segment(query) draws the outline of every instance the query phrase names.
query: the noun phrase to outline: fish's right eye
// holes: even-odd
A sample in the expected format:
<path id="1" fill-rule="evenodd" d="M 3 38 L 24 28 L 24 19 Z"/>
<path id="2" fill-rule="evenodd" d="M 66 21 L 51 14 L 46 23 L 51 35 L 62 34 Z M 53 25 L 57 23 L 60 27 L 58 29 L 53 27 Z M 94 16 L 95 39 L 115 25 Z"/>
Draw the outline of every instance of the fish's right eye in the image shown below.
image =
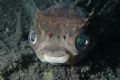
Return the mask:
<path id="1" fill-rule="evenodd" d="M 32 30 L 29 34 L 29 42 L 33 44 L 35 44 L 37 40 L 37 36 L 35 32 L 33 31 Z"/>

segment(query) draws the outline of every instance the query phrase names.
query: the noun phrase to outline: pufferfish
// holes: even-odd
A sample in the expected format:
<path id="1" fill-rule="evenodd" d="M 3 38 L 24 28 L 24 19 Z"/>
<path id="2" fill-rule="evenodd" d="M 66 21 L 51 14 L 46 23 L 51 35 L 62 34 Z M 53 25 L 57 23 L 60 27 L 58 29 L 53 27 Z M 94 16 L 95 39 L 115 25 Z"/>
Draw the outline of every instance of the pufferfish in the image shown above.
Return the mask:
<path id="1" fill-rule="evenodd" d="M 40 10 L 35 4 L 33 0 L 22 0 L 24 1 L 24 5 L 26 9 L 29 13 L 31 17 L 33 22 L 31 26 L 33 27 L 30 30 L 29 37 L 29 41 L 37 56 L 42 62 L 44 62 L 52 64 L 65 64 L 72 65 L 76 63 L 82 59 L 86 56 L 90 48 L 90 43 L 91 41 L 86 29 L 85 26 L 88 22 L 89 18 L 87 17 L 91 16 L 82 8 L 75 8 L 73 3 L 70 4 L 58 3 L 43 10 Z"/>

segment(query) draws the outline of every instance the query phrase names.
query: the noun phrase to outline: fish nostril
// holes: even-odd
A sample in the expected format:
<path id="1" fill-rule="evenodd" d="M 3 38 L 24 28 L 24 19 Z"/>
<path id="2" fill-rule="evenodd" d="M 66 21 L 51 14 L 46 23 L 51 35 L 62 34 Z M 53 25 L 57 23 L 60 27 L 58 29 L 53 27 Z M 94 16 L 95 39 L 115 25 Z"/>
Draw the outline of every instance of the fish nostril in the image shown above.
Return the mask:
<path id="1" fill-rule="evenodd" d="M 66 38 L 66 36 L 64 34 L 63 37 L 64 41 Z"/>
<path id="2" fill-rule="evenodd" d="M 52 32 L 48 32 L 48 35 L 50 39 L 53 35 L 53 33 Z"/>

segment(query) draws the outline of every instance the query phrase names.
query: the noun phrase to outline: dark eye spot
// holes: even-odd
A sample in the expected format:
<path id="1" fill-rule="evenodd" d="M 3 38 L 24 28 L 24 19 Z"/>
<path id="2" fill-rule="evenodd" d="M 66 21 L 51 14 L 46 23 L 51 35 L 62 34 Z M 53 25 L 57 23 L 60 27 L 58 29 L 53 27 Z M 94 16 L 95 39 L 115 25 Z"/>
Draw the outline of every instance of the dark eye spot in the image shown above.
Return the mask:
<path id="1" fill-rule="evenodd" d="M 37 36 L 35 32 L 33 31 L 32 30 L 29 34 L 29 39 L 30 43 L 35 44 L 37 40 Z"/>
<path id="2" fill-rule="evenodd" d="M 84 31 L 81 31 L 77 37 L 76 37 L 75 41 L 75 45 L 78 51 L 81 51 L 86 50 L 89 44 L 89 38 L 88 34 Z"/>

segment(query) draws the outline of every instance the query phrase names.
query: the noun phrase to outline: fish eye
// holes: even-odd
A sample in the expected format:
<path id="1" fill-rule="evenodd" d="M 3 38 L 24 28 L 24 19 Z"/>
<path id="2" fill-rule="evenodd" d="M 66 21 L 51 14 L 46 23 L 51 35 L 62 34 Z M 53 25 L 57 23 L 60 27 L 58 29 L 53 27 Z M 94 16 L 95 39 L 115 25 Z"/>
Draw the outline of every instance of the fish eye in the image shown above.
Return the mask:
<path id="1" fill-rule="evenodd" d="M 30 43 L 35 44 L 37 40 L 37 36 L 35 32 L 33 31 L 32 30 L 29 34 L 29 39 Z"/>
<path id="2" fill-rule="evenodd" d="M 76 37 L 75 41 L 75 45 L 78 51 L 83 51 L 87 49 L 89 45 L 89 41 L 90 43 L 89 38 L 89 37 L 87 33 L 85 31 L 81 31 L 77 37 Z"/>

